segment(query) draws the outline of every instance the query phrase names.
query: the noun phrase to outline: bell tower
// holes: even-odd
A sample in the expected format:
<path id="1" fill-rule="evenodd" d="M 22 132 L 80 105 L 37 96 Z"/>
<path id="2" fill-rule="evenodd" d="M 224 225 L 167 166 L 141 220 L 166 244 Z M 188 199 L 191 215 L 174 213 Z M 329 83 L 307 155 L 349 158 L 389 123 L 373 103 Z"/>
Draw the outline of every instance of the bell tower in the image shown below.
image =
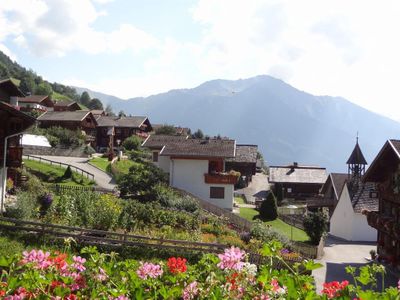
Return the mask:
<path id="1" fill-rule="evenodd" d="M 350 185 L 355 188 L 358 187 L 358 186 L 361 181 L 361 179 L 365 172 L 365 168 L 367 164 L 367 163 L 359 145 L 358 140 L 358 135 L 357 133 L 356 144 L 349 158 L 346 163 L 348 166 L 348 180 Z"/>

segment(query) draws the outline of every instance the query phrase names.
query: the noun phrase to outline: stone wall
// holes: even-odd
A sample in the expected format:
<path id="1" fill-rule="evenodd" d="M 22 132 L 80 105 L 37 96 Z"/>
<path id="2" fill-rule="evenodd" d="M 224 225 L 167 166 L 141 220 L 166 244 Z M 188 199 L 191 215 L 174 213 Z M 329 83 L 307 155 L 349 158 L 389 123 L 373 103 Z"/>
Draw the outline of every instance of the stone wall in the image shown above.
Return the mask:
<path id="1" fill-rule="evenodd" d="M 84 157 L 87 158 L 88 154 L 84 153 L 84 147 L 70 148 L 54 147 L 32 146 L 25 146 L 27 145 L 23 146 L 23 154 L 26 155 L 39 155 L 60 156 L 80 157 Z"/>

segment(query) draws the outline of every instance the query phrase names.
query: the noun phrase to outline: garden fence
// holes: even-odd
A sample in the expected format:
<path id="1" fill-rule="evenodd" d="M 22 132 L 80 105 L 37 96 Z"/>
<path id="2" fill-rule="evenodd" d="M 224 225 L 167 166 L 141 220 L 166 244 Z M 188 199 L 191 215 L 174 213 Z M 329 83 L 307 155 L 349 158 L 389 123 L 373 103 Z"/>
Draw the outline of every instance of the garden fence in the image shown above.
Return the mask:
<path id="1" fill-rule="evenodd" d="M 63 162 L 58 162 L 43 158 L 39 156 L 27 155 L 23 155 L 23 157 L 29 160 L 35 160 L 41 162 L 47 163 L 51 165 L 68 168 L 69 167 L 74 171 L 81 174 L 83 176 L 84 176 L 89 179 L 94 180 L 94 174 L 93 174 L 82 169 L 78 167 L 69 164 L 61 163 Z"/>
<path id="2" fill-rule="evenodd" d="M 295 215 L 279 214 L 279 218 L 286 223 L 299 229 L 304 230 L 303 219 L 304 218 L 303 215 Z"/>
<path id="3" fill-rule="evenodd" d="M 52 184 L 48 187 L 52 190 L 57 193 L 67 191 L 80 191 L 78 192 L 87 191 L 91 191 L 108 194 L 109 193 L 116 193 L 116 191 L 115 190 L 103 188 L 95 186 L 76 186 L 70 185 L 56 184 Z"/>
<path id="4" fill-rule="evenodd" d="M 30 234 L 48 235 L 58 239 L 73 238 L 76 242 L 80 242 L 85 244 L 114 247 L 130 246 L 138 247 L 164 249 L 168 249 L 180 251 L 190 251 L 206 253 L 222 253 L 225 249 L 230 247 L 228 245 L 212 243 L 193 242 L 181 240 L 174 240 L 157 238 L 153 238 L 125 233 L 121 233 L 99 230 L 45 223 L 0 217 L 0 228 L 5 230 L 18 231 L 24 231 Z M 264 264 L 268 258 L 262 256 L 256 253 L 249 253 L 249 262 L 259 265 Z M 303 261 L 300 257 L 295 258 L 284 258 L 285 262 L 290 265 L 294 263 Z M 285 264 L 275 258 L 273 267 L 276 269 L 286 268 Z"/>

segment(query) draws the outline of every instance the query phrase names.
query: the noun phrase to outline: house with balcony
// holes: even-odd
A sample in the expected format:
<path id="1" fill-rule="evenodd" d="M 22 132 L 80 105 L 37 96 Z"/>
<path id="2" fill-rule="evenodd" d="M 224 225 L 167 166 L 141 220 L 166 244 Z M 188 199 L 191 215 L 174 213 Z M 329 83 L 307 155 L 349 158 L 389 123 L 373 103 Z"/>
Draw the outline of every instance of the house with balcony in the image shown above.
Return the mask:
<path id="1" fill-rule="evenodd" d="M 31 96 L 22 97 L 18 97 L 18 106 L 21 111 L 28 112 L 34 111 L 45 112 L 49 110 L 52 110 L 54 106 L 54 102 L 50 99 L 50 96 L 46 95 L 29 95 Z"/>
<path id="2" fill-rule="evenodd" d="M 67 129 L 74 130 L 79 130 L 88 137 L 89 140 L 92 141 L 96 135 L 96 130 L 97 122 L 92 113 L 89 111 L 77 110 L 79 111 L 48 111 L 43 114 L 37 118 L 40 128 L 47 128 L 55 126 L 59 126 Z"/>
<path id="3" fill-rule="evenodd" d="M 369 225 L 377 230 L 377 251 L 380 258 L 390 263 L 400 271 L 400 140 L 392 140 L 387 141 L 371 164 L 369 168 L 366 172 L 363 178 L 363 182 L 374 182 L 377 186 L 377 195 L 378 207 L 377 211 L 369 210 L 364 210 Z"/>
<path id="4" fill-rule="evenodd" d="M 184 190 L 202 199 L 218 206 L 229 210 L 233 209 L 234 186 L 239 178 L 239 173 L 231 172 L 225 168 L 226 159 L 235 157 L 236 146 L 236 142 L 232 140 L 211 139 L 207 140 L 199 139 L 184 139 L 178 142 L 166 144 L 159 153 L 159 157 L 168 157 L 170 162 L 169 169 L 169 180 L 170 186 Z"/>
<path id="5" fill-rule="evenodd" d="M 143 138 L 148 138 L 148 133 L 152 131 L 152 126 L 148 118 L 144 116 L 132 116 L 128 117 L 118 116 L 108 116 L 100 115 L 97 119 L 96 134 L 96 138 L 97 148 L 99 151 L 104 150 L 108 148 L 110 144 L 110 137 L 113 136 L 113 146 L 117 147 L 123 143 L 125 139 L 133 135 L 136 135 Z M 114 131 L 114 135 L 109 135 L 110 131 Z"/>

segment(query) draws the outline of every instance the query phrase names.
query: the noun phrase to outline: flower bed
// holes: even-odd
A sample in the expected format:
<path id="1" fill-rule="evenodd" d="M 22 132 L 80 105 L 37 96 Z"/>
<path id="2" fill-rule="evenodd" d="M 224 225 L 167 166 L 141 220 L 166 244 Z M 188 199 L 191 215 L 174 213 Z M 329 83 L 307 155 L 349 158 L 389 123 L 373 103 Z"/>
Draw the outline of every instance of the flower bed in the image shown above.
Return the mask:
<path id="1" fill-rule="evenodd" d="M 246 253 L 238 248 L 232 247 L 217 255 L 205 255 L 196 265 L 188 265 L 186 259 L 179 257 L 171 257 L 167 261 L 155 262 L 130 260 L 118 261 L 114 254 L 101 254 L 93 247 L 83 248 L 80 256 L 72 256 L 65 253 L 56 252 L 52 253 L 35 250 L 0 259 L 2 271 L 0 287 L 0 297 L 7 299 L 123 299 L 255 299 L 259 300 L 278 299 L 399 299 L 399 292 L 397 287 L 388 288 L 380 293 L 372 291 L 363 291 L 361 283 L 368 285 L 373 283 L 376 273 L 383 272 L 379 266 L 368 266 L 362 273 L 363 283 L 356 275 L 355 269 L 349 267 L 349 271 L 359 283 L 356 287 L 346 281 L 325 283 L 321 294 L 316 294 L 313 278 L 299 271 L 300 266 L 309 271 L 321 266 L 311 261 L 307 261 L 283 271 L 276 270 L 267 265 L 260 268 L 248 262 Z M 263 247 L 263 255 L 272 259 L 281 257 L 279 243 L 274 242 Z M 369 281 L 365 282 L 366 274 L 368 274 Z"/>

